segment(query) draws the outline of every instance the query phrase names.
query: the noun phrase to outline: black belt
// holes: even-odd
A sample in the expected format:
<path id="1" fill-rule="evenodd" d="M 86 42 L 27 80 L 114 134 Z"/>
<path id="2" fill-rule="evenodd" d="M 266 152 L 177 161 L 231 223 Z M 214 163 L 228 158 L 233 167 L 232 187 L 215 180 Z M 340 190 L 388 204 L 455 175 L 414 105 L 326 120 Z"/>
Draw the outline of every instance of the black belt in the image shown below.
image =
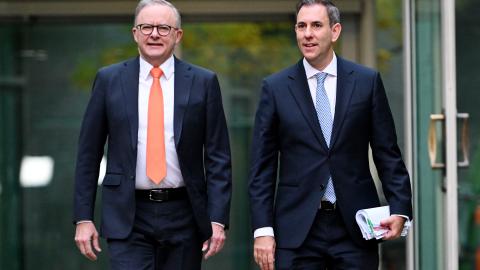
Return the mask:
<path id="1" fill-rule="evenodd" d="M 334 211 L 336 208 L 336 203 L 332 203 L 328 201 L 321 201 L 321 208 L 318 210 L 329 211 Z"/>
<path id="2" fill-rule="evenodd" d="M 176 200 L 187 199 L 188 197 L 187 191 L 185 187 L 182 187 L 178 188 L 165 188 L 146 190 L 136 190 L 135 193 L 137 199 L 148 200 L 150 201 L 161 202 Z"/>

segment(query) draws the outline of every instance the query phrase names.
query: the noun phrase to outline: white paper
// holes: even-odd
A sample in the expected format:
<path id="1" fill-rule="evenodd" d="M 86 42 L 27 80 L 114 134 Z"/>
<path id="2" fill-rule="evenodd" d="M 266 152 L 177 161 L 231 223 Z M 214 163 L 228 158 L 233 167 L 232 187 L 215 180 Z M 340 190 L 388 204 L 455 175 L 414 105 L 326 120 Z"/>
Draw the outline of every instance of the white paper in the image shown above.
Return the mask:
<path id="1" fill-rule="evenodd" d="M 355 217 L 364 239 L 369 240 L 374 238 L 379 239 L 383 238 L 385 234 L 389 231 L 388 228 L 384 228 L 380 225 L 380 221 L 390 216 L 390 211 L 389 206 L 378 207 L 358 210 Z M 406 236 L 408 232 L 410 226 L 410 222 L 411 221 L 407 220 L 402 231 L 401 236 Z"/>

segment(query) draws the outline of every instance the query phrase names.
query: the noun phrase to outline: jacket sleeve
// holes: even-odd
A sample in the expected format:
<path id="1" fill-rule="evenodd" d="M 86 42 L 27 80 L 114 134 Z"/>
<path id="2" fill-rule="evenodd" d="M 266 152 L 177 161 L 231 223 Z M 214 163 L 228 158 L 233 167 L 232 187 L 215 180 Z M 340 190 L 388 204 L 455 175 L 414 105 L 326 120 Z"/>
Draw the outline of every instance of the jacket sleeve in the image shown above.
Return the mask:
<path id="1" fill-rule="evenodd" d="M 378 171 L 379 177 L 381 180 L 384 194 L 390 206 L 390 212 L 393 214 L 405 215 L 412 219 L 411 188 L 409 175 L 402 158 L 400 150 L 397 144 L 397 138 L 392 115 L 381 78 L 377 71 L 374 81 L 373 92 L 373 100 L 371 130 L 372 130 L 370 142 L 372 149 L 373 158 Z"/>
<path id="2" fill-rule="evenodd" d="M 263 84 L 259 104 L 256 112 L 251 151 L 251 162 L 248 187 L 252 217 L 252 230 L 264 227 L 273 227 L 274 219 L 274 202 L 279 152 L 278 141 L 278 122 L 273 94 L 267 81 L 263 81 Z"/>
<path id="3" fill-rule="evenodd" d="M 232 188 L 231 155 L 230 151 L 229 138 L 223 106 L 219 83 L 216 75 L 213 75 L 207 85 L 206 123 L 204 149 L 204 154 L 205 172 L 207 184 L 208 200 L 208 208 L 211 221 L 223 224 L 228 228 L 229 222 L 229 217 Z"/>
<path id="4" fill-rule="evenodd" d="M 104 146 L 107 138 L 107 125 L 105 103 L 106 80 L 102 76 L 101 70 L 96 74 L 92 92 L 83 120 L 79 138 L 75 177 L 74 196 L 74 214 L 73 221 L 76 222 L 82 220 L 93 220 L 94 214 L 95 199 L 98 179 L 100 162 L 102 158 L 104 150 Z"/>

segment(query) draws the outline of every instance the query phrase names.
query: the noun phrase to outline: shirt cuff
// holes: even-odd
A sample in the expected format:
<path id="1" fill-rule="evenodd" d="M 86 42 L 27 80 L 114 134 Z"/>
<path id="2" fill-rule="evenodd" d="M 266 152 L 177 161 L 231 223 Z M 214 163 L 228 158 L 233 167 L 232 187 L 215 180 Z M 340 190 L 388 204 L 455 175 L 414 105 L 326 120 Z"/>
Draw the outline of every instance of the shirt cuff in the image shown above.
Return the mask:
<path id="1" fill-rule="evenodd" d="M 221 226 L 223 228 L 225 228 L 225 225 L 217 222 L 212 222 L 210 223 L 215 224 Z"/>
<path id="2" fill-rule="evenodd" d="M 83 223 L 93 223 L 93 221 L 89 220 L 80 220 L 82 221 L 78 221 L 77 220 L 76 225 Z"/>
<path id="3" fill-rule="evenodd" d="M 406 222 L 404 223 L 410 223 L 410 220 L 408 216 L 397 214 L 392 214 L 392 216 L 398 216 L 402 217 L 406 219 Z"/>
<path id="4" fill-rule="evenodd" d="M 254 238 L 266 236 L 269 236 L 274 237 L 274 232 L 272 227 L 261 227 L 263 228 L 259 228 L 254 231 Z"/>
<path id="5" fill-rule="evenodd" d="M 404 224 L 404 226 L 401 233 L 401 236 L 407 236 L 408 234 L 408 232 L 411 226 L 412 225 L 410 220 L 408 216 L 396 214 L 392 214 L 392 216 L 399 216 L 405 218 L 406 220 Z"/>

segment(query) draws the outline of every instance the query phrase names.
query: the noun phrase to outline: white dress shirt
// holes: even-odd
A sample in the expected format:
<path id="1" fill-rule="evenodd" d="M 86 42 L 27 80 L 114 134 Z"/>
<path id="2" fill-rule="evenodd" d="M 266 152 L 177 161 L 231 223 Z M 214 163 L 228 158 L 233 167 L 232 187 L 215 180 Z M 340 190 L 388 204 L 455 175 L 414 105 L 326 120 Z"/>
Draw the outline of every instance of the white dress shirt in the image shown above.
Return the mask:
<path id="1" fill-rule="evenodd" d="M 337 75 L 337 59 L 335 54 L 333 54 L 333 58 L 331 62 L 326 66 L 324 70 L 319 70 L 310 65 L 306 59 L 303 59 L 303 63 L 309 87 L 309 90 L 312 97 L 313 103 L 316 107 L 316 98 L 317 80 L 315 75 L 320 72 L 324 72 L 328 74 L 325 80 L 324 86 L 329 100 L 332 117 L 333 120 L 334 116 L 336 97 Z M 254 238 L 265 236 L 274 236 L 274 232 L 272 227 L 263 227 L 255 230 L 254 233 Z"/>
<path id="2" fill-rule="evenodd" d="M 185 186 L 184 181 L 180 170 L 178 158 L 175 145 L 173 121 L 174 121 L 174 83 L 175 71 L 174 58 L 173 55 L 160 65 L 163 74 L 160 78 L 160 82 L 163 94 L 164 110 L 164 129 L 165 135 L 166 165 L 166 177 L 157 185 L 150 180 L 146 174 L 146 150 L 147 134 L 148 112 L 148 105 L 150 90 L 152 84 L 153 78 L 150 73 L 153 66 L 140 57 L 139 85 L 138 102 L 138 133 L 137 152 L 136 175 L 135 185 L 137 189 L 170 188 L 175 188 Z"/>
<path id="3" fill-rule="evenodd" d="M 153 78 L 150 73 L 153 66 L 140 57 L 138 108 L 139 122 L 138 132 L 137 153 L 136 180 L 135 185 L 136 189 L 172 188 L 176 188 L 185 186 L 184 180 L 180 168 L 175 145 L 174 130 L 174 91 L 175 63 L 173 55 L 159 66 L 163 72 L 160 81 L 163 95 L 164 109 L 164 131 L 165 135 L 166 167 L 166 177 L 157 185 L 150 180 L 146 174 L 146 150 L 147 134 L 148 112 L 148 101 Z M 224 228 L 224 224 L 213 221 L 211 222 Z"/>

